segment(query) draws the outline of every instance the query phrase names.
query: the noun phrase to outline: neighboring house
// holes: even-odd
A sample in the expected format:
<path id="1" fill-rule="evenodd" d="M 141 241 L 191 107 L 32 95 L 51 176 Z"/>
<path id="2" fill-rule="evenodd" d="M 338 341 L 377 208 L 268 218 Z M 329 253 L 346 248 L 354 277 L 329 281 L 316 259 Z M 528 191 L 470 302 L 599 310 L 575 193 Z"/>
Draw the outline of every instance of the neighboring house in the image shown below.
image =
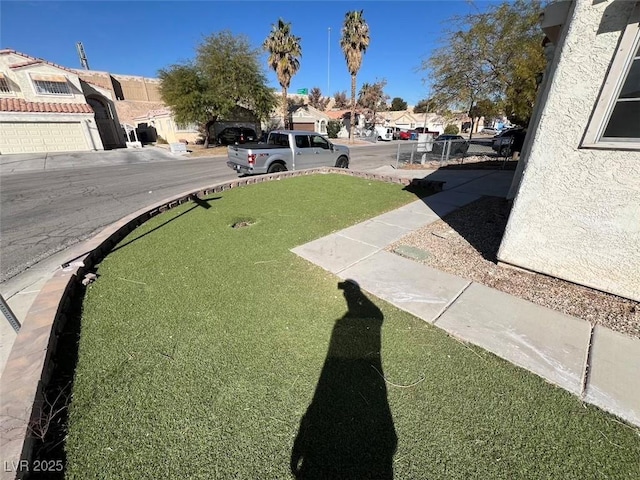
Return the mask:
<path id="1" fill-rule="evenodd" d="M 542 27 L 551 43 L 546 46 L 546 52 L 551 60 L 544 78 L 510 194 L 515 200 L 498 255 L 501 262 L 560 278 L 640 302 L 640 4 L 636 2 L 612 1 L 576 1 L 549 3 L 542 18 Z"/>
<path id="2" fill-rule="evenodd" d="M 292 129 L 316 132 L 322 134 L 327 134 L 327 124 L 330 118 L 327 114 L 309 105 L 295 107 L 291 113 Z"/>
<path id="3" fill-rule="evenodd" d="M 408 110 L 401 111 L 390 111 L 379 113 L 384 119 L 384 126 L 400 128 L 402 130 L 411 130 L 419 126 L 423 126 L 424 120 L 424 115 L 422 115 L 422 120 L 418 121 L 416 117 L 421 114 L 414 115 Z"/>
<path id="4" fill-rule="evenodd" d="M 100 150 L 125 146 L 125 141 L 110 92 L 102 87 L 82 80 L 75 71 L 13 50 L 0 50 L 0 154 Z"/>
<path id="5" fill-rule="evenodd" d="M 351 113 L 350 109 L 340 109 L 338 110 L 330 110 L 325 112 L 329 119 L 341 122 L 342 127 L 337 137 L 344 138 L 348 138 L 350 129 L 350 119 Z M 365 123 L 366 121 L 365 116 L 360 108 L 356 108 L 355 116 L 356 120 L 355 129 L 362 132 L 365 128 Z"/>
<path id="6" fill-rule="evenodd" d="M 80 79 L 108 90 L 115 102 L 116 111 L 120 122 L 135 125 L 135 118 L 144 117 L 149 111 L 166 109 L 160 94 L 160 79 L 128 75 L 115 74 L 99 71 L 74 69 Z"/>
<path id="7" fill-rule="evenodd" d="M 200 136 L 199 130 L 197 125 L 193 124 L 184 125 L 176 123 L 171 110 L 167 108 L 163 108 L 148 111 L 145 115 L 137 117 L 132 120 L 133 125 L 135 125 L 138 137 L 142 143 L 155 142 L 159 136 L 169 143 L 177 143 L 185 140 L 190 143 L 195 143 Z"/>

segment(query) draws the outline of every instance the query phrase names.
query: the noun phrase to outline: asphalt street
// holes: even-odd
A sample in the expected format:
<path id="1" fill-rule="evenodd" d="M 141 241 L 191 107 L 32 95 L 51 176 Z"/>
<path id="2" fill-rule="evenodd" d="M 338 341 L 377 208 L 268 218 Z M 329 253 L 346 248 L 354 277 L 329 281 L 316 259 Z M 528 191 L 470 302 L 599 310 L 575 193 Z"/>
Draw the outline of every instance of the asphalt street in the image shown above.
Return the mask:
<path id="1" fill-rule="evenodd" d="M 169 196 L 236 178 L 237 174 L 226 166 L 226 157 L 194 158 L 175 157 L 165 153 L 147 149 L 146 154 L 123 152 L 95 152 L 37 159 L 15 156 L 3 156 L 0 173 L 0 283 L 19 274 L 31 266 L 74 244 L 85 240 L 106 226 L 139 209 Z M 351 169 L 368 170 L 395 163 L 397 144 L 393 142 L 352 148 Z"/>

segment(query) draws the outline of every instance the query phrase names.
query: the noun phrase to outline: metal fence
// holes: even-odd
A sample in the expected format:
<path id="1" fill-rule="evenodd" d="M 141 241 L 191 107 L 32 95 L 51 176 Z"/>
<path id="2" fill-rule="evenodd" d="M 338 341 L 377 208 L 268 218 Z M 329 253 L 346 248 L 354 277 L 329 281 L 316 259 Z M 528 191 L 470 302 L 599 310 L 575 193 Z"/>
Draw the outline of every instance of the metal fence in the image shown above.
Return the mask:
<path id="1" fill-rule="evenodd" d="M 361 140 L 370 142 L 375 143 L 377 140 L 377 134 L 375 130 L 369 129 L 363 129 L 356 128 L 354 131 L 354 138 Z"/>
<path id="2" fill-rule="evenodd" d="M 436 164 L 433 166 L 441 166 L 451 164 L 459 164 L 465 161 L 482 161 L 504 159 L 491 149 L 491 145 L 485 142 L 471 142 L 463 139 L 455 140 L 438 141 L 431 140 L 423 141 L 405 141 L 399 142 L 397 146 L 396 163 L 396 168 L 401 168 L 406 165 L 411 164 Z"/>

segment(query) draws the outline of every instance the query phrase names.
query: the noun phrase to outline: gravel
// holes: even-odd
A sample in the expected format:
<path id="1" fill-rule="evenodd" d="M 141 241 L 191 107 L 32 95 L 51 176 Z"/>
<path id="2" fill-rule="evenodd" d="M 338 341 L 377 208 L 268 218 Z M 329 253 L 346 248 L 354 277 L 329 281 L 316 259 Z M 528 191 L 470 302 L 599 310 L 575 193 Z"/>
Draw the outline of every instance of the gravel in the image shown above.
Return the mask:
<path id="1" fill-rule="evenodd" d="M 531 273 L 497 265 L 497 253 L 510 211 L 510 203 L 503 198 L 485 197 L 455 211 L 444 218 L 406 236 L 386 249 L 405 256 L 442 271 L 457 275 L 563 313 L 584 319 L 593 324 L 600 324 L 619 332 L 635 337 L 640 338 L 640 303 L 595 290 L 541 274 Z M 412 248 L 429 252 L 425 255 L 414 256 Z"/>

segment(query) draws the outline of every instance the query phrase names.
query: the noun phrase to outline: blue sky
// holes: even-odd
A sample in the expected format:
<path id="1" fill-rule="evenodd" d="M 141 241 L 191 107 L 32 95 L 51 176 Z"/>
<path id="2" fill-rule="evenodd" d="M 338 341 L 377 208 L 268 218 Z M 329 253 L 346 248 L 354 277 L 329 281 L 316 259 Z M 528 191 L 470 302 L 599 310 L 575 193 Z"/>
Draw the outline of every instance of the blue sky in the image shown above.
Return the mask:
<path id="1" fill-rule="evenodd" d="M 400 96 L 412 105 L 428 95 L 428 87 L 423 81 L 427 74 L 416 70 L 442 37 L 448 19 L 455 15 L 485 10 L 491 2 L 458 0 L 438 1 L 371 0 L 367 1 L 332 0 L 326 1 L 197 1 L 193 2 L 159 1 L 15 1 L 1 0 L 0 5 L 0 47 L 9 48 L 71 68 L 81 68 L 75 46 L 77 41 L 83 41 L 91 69 L 114 73 L 155 77 L 160 68 L 193 58 L 196 45 L 207 35 L 223 30 L 246 35 L 255 47 L 260 46 L 279 17 L 292 23 L 293 33 L 301 38 L 303 53 L 300 70 L 291 82 L 290 91 L 318 86 L 325 95 L 344 90 L 350 96 L 350 79 L 339 43 L 340 33 L 345 13 L 350 10 L 363 9 L 365 19 L 370 27 L 371 42 L 358 75 L 358 90 L 362 83 L 387 79 L 386 93 L 392 97 Z M 280 88 L 274 74 L 268 70 L 264 53 L 263 64 L 271 86 Z"/>

